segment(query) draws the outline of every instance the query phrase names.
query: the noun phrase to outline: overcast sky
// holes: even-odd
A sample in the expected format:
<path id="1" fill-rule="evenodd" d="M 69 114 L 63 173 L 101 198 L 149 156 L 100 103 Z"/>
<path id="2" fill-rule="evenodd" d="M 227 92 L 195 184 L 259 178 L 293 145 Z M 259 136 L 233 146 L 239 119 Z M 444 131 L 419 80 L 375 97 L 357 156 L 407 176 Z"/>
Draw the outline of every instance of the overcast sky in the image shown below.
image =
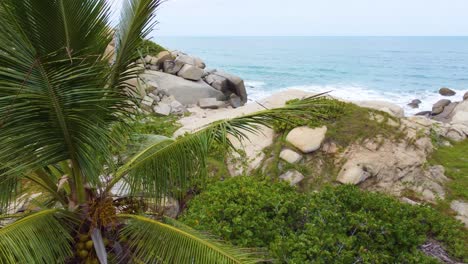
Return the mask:
<path id="1" fill-rule="evenodd" d="M 158 36 L 296 36 L 383 36 L 399 36 L 468 35 L 468 0 L 167 0 L 158 11 L 157 16 L 160 23 L 153 35 Z M 117 6 L 122 0 L 109 0 Z"/>

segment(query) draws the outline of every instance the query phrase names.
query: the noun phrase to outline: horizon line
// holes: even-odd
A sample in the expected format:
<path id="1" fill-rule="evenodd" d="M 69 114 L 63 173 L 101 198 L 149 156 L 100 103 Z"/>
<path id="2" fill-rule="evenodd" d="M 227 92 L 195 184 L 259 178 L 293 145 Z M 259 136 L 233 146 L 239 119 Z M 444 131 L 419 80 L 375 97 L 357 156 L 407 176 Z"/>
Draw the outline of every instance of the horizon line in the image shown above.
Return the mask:
<path id="1" fill-rule="evenodd" d="M 382 38 L 389 37 L 468 37 L 468 35 L 156 35 L 151 37 L 384 37 Z"/>

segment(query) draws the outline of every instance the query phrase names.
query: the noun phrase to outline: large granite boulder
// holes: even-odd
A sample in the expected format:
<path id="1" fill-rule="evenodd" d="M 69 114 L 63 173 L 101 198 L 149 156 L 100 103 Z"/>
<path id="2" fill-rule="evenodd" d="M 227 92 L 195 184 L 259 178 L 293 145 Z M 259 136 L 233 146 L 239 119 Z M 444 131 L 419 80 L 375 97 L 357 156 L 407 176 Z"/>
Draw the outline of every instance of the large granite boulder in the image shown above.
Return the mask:
<path id="1" fill-rule="evenodd" d="M 457 104 L 457 105 L 452 112 L 451 119 L 451 123 L 456 124 L 463 124 L 467 126 L 468 126 L 468 100 L 465 100 L 461 102 Z"/>
<path id="2" fill-rule="evenodd" d="M 325 137 L 327 131 L 327 127 L 325 126 L 317 128 L 310 128 L 305 126 L 295 128 L 289 132 L 286 138 L 286 141 L 304 153 L 310 153 L 315 151 L 319 149 Z"/>
<path id="3" fill-rule="evenodd" d="M 226 99 L 224 94 L 210 86 L 201 80 L 196 82 L 183 79 L 174 75 L 161 72 L 157 71 L 147 71 L 140 77 L 150 84 L 154 83 L 154 85 L 160 89 L 167 91 L 167 93 L 174 96 L 176 100 L 185 105 L 193 105 L 197 104 L 199 99 L 203 98 L 212 97 L 216 98 L 219 100 L 224 100 Z"/>
<path id="4" fill-rule="evenodd" d="M 206 65 L 200 58 L 191 56 L 188 55 L 180 52 L 177 52 L 172 54 L 177 56 L 175 60 L 175 61 L 179 63 L 191 65 L 201 69 L 203 69 L 207 66 Z"/>
<path id="5" fill-rule="evenodd" d="M 173 74 L 177 74 L 182 68 L 185 64 L 184 64 L 179 61 L 171 60 L 167 60 L 165 61 L 164 62 L 162 68 L 165 73 Z"/>

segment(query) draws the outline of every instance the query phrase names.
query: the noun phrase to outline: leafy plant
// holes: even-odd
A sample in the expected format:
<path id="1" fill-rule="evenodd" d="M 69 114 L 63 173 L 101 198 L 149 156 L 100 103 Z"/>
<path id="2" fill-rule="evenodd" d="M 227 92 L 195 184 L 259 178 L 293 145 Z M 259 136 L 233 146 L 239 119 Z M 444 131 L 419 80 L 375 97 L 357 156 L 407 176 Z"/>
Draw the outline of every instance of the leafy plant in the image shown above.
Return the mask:
<path id="1" fill-rule="evenodd" d="M 160 52 L 165 51 L 166 51 L 166 49 L 158 44 L 152 41 L 147 39 L 143 39 L 138 49 L 140 53 L 144 56 L 145 55 L 157 56 Z"/>
<path id="2" fill-rule="evenodd" d="M 318 193 L 300 194 L 293 188 L 281 183 L 274 183 L 249 177 L 237 177 L 213 185 L 191 201 L 186 212 L 180 220 L 197 229 L 210 232 L 239 246 L 260 246 L 268 248 L 271 255 L 280 263 L 438 263 L 424 254 L 418 248 L 431 238 L 442 242 L 452 255 L 466 261 L 467 255 L 465 251 L 467 235 L 461 224 L 450 218 L 445 217 L 428 207 L 403 204 L 393 198 L 381 194 L 362 191 L 353 186 L 326 187 Z"/>
<path id="3" fill-rule="evenodd" d="M 304 196 L 296 192 L 294 188 L 283 182 L 271 183 L 266 180 L 259 180 L 254 177 L 239 176 L 215 183 L 206 190 L 189 202 L 187 212 L 182 216 L 181 221 L 196 229 L 210 231 L 210 233 L 241 247 L 268 247 L 277 237 L 288 234 L 297 228 L 303 216 Z"/>
<path id="4" fill-rule="evenodd" d="M 106 0 L 60 0 L 48 1 L 26 0 L 1 0 L 0 6 L 0 146 L 0 219 L 14 220 L 0 229 L 0 263 L 106 263 L 117 260 L 121 263 L 139 263 L 151 256 L 150 262 L 170 262 L 189 263 L 196 259 L 206 263 L 247 263 L 257 261 L 251 255 L 228 246 L 219 246 L 217 242 L 201 235 L 189 228 L 180 228 L 175 222 L 165 223 L 136 214 L 145 212 L 137 204 L 142 200 L 157 204 L 168 197 L 183 194 L 192 182 L 205 176 L 208 152 L 213 142 L 224 144 L 226 149 L 231 146 L 228 136 L 242 138 L 244 130 L 255 131 L 260 124 L 269 126 L 279 118 L 279 112 L 302 115 L 315 103 L 314 98 L 308 98 L 280 109 L 268 110 L 242 117 L 217 122 L 176 140 L 162 136 L 153 135 L 147 140 L 141 140 L 146 135 L 134 135 L 131 120 L 133 105 L 139 101 L 132 97 L 134 87 L 127 82 L 136 77 L 140 69 L 133 63 L 139 56 L 138 49 L 154 25 L 154 11 L 161 5 L 161 0 L 128 0 L 124 2 L 121 18 L 115 36 L 109 22 L 109 7 Z M 122 209 L 113 198 L 119 186 L 126 190 L 128 201 L 136 201 L 136 207 Z M 33 196 L 41 203 L 34 207 L 15 208 L 15 204 L 24 198 Z M 121 145 L 127 143 L 133 147 L 125 152 Z M 108 52 L 110 42 L 114 42 L 114 52 Z"/>

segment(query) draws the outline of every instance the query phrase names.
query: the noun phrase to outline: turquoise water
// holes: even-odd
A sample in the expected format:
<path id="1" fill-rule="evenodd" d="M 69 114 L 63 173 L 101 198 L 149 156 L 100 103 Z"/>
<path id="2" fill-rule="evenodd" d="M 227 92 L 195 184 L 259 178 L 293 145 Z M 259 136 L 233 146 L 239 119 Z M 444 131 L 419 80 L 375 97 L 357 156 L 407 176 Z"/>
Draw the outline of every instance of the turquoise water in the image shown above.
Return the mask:
<path id="1" fill-rule="evenodd" d="M 153 39 L 169 49 L 177 49 L 200 57 L 205 60 L 209 68 L 216 68 L 237 74 L 247 81 L 249 95 L 251 99 L 259 99 L 279 90 L 295 88 L 318 92 L 331 90 L 334 95 L 347 99 L 356 100 L 375 99 L 388 100 L 404 106 L 412 99 L 418 98 L 424 101 L 420 110 L 405 109 L 410 112 L 428 109 L 439 97 L 436 91 L 443 86 L 449 87 L 459 92 L 454 99 L 461 99 L 463 91 L 468 91 L 468 37 L 161 37 Z"/>

